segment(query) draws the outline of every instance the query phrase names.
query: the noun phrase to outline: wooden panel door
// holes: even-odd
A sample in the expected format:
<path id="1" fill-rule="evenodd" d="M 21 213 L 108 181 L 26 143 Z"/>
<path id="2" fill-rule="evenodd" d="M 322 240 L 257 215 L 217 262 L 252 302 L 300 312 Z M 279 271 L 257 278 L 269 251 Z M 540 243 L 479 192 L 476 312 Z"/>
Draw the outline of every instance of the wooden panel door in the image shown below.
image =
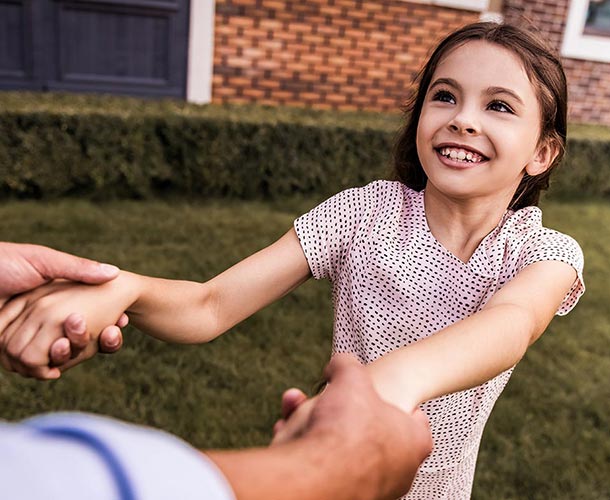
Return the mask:
<path id="1" fill-rule="evenodd" d="M 40 38 L 33 38 L 40 33 L 34 29 L 34 24 L 40 24 L 40 10 L 33 9 L 32 0 L 0 0 L 0 88 L 13 88 L 36 89 L 41 88 L 40 60 L 36 48 L 40 46 Z"/>
<path id="2" fill-rule="evenodd" d="M 0 39 L 0 72 L 0 85 L 9 83 L 8 72 L 20 72 L 31 76 L 21 78 L 21 82 L 28 81 L 31 87 L 52 90 L 89 91 L 141 95 L 185 96 L 186 69 L 188 44 L 188 0 L 46 0 L 26 1 L 0 0 L 0 9 L 4 8 L 7 14 L 0 23 L 0 30 L 5 24 L 12 34 L 4 36 L 6 40 Z M 15 43 L 20 26 L 25 26 L 22 45 Z M 27 18 L 32 29 L 30 39 L 26 36 L 29 31 Z M 18 80 L 17 76 L 12 76 L 13 83 Z"/>

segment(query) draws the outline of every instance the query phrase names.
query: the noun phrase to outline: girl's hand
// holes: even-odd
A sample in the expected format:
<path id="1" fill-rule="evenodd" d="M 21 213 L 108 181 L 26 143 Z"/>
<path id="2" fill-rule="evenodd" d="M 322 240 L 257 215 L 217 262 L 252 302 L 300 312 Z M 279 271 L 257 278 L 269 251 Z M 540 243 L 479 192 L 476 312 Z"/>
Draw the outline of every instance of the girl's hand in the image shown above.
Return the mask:
<path id="1" fill-rule="evenodd" d="M 297 389 L 290 389 L 283 393 L 282 404 L 282 419 L 278 420 L 274 426 L 273 433 L 274 433 L 271 445 L 278 445 L 295 439 L 301 436 L 309 427 L 309 423 L 312 411 L 316 404 L 317 396 L 312 398 L 307 398 L 303 392 Z"/>
<path id="2" fill-rule="evenodd" d="M 76 357 L 89 343 L 91 339 L 84 317 L 78 313 L 74 313 L 66 318 L 63 325 L 64 337 L 58 339 L 51 345 L 50 352 L 50 364 L 53 366 L 60 366 L 65 364 L 71 359 Z M 98 344 L 99 352 L 109 354 L 117 353 L 122 347 L 123 338 L 121 329 L 125 327 L 129 322 L 129 317 L 124 313 L 119 319 L 116 325 L 107 326 L 100 334 L 98 338 Z"/>
<path id="3" fill-rule="evenodd" d="M 33 377 L 44 380 L 58 378 L 62 371 L 91 357 L 97 352 L 99 335 L 107 325 L 117 323 L 129 304 L 126 291 L 122 287 L 122 280 L 118 279 L 99 286 L 80 285 L 64 281 L 56 281 L 23 295 L 16 297 L 7 303 L 0 311 L 0 363 L 5 369 L 19 373 L 24 376 Z M 89 340 L 88 344 L 72 359 L 58 367 L 50 367 L 50 349 L 53 343 L 64 336 L 63 326 L 64 320 L 75 310 L 80 311 L 86 322 L 87 330 L 85 334 Z"/>

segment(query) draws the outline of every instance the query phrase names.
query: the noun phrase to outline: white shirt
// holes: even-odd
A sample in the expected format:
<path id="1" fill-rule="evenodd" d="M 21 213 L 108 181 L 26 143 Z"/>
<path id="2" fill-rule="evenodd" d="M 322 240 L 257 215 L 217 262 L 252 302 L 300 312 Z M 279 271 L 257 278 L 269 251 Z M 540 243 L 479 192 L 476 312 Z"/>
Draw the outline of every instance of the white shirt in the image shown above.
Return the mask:
<path id="1" fill-rule="evenodd" d="M 0 423 L 0 498 L 9 500 L 115 500 L 161 500 L 176 499 L 235 500 L 229 484 L 213 462 L 183 441 L 166 432 L 125 423 L 110 418 L 81 413 L 55 413 L 37 417 L 18 423 Z"/>

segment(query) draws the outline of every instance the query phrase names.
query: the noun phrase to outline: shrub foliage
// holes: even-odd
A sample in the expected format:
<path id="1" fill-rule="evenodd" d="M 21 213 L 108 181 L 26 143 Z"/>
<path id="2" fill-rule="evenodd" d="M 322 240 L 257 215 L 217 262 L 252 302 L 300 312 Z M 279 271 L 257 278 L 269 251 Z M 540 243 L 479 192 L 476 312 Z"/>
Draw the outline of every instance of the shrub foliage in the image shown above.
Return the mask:
<path id="1" fill-rule="evenodd" d="M 3 109 L 0 113 L 0 197 L 53 198 L 68 196 L 84 196 L 92 198 L 146 198 L 165 195 L 248 198 L 272 198 L 296 194 L 328 194 L 389 175 L 391 150 L 400 122 L 397 115 L 349 114 L 251 107 L 192 106 L 176 103 L 145 102 L 129 99 L 94 97 L 47 96 L 4 94 L 0 99 Z M 570 140 L 567 158 L 555 178 L 553 192 L 558 195 L 610 196 L 609 141 L 601 139 L 578 138 Z"/>

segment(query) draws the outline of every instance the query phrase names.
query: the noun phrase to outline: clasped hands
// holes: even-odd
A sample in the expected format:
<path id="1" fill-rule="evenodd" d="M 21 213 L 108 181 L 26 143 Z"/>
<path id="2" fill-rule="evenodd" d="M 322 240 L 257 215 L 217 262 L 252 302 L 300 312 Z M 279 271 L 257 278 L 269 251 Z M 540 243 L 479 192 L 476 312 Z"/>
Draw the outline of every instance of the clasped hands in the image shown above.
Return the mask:
<path id="1" fill-rule="evenodd" d="M 0 363 L 6 370 L 16 372 L 24 376 L 46 380 L 59 378 L 62 371 L 95 354 L 98 349 L 102 352 L 111 353 L 119 350 L 122 344 L 122 334 L 120 329 L 128 323 L 126 314 L 119 314 L 115 324 L 102 326 L 92 343 L 91 332 L 77 303 L 71 301 L 60 304 L 53 311 L 49 311 L 54 293 L 75 286 L 99 285 L 110 282 L 118 276 L 119 271 L 117 267 L 81 258 L 38 245 L 0 242 Z M 45 309 L 53 314 L 53 320 L 45 323 L 40 315 Z M 48 337 L 51 331 L 55 337 Z"/>
<path id="2" fill-rule="evenodd" d="M 119 304 L 103 303 L 104 289 L 120 286 L 114 283 L 119 273 L 118 268 L 81 258 L 41 246 L 0 242 L 0 363 L 4 369 L 41 380 L 58 379 L 63 371 L 93 356 L 99 351 L 112 354 L 120 349 L 123 341 L 121 329 L 128 324 L 128 318 Z M 282 418 L 274 427 L 274 445 L 296 438 L 307 427 L 314 400 L 310 400 L 298 389 L 289 389 L 282 397 Z M 103 307 L 116 317 L 115 325 L 88 325 L 85 319 L 87 310 Z"/>

